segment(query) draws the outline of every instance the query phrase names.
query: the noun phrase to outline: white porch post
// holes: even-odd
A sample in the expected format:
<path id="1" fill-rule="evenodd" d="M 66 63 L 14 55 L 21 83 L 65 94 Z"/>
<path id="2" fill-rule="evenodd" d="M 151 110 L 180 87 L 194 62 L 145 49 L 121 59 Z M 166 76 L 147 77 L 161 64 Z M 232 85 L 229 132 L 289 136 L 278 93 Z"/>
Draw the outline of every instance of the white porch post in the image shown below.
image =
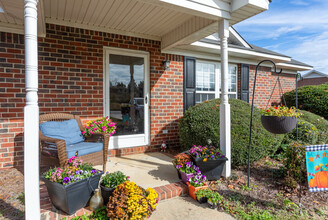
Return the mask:
<path id="1" fill-rule="evenodd" d="M 223 173 L 224 177 L 229 177 L 231 174 L 231 128 L 230 109 L 230 105 L 228 101 L 228 48 L 229 26 L 229 21 L 223 18 L 219 23 L 219 33 L 221 49 L 221 93 L 220 116 L 220 145 L 221 149 L 228 159 L 225 166 Z"/>
<path id="2" fill-rule="evenodd" d="M 38 97 L 37 93 L 38 87 L 38 59 L 37 36 L 37 6 L 38 0 L 25 0 L 24 15 L 25 37 L 25 77 L 26 99 L 26 105 L 24 108 L 24 175 L 25 197 L 25 218 L 28 220 L 36 220 L 40 219 L 40 203 L 39 180 L 39 116 Z"/>

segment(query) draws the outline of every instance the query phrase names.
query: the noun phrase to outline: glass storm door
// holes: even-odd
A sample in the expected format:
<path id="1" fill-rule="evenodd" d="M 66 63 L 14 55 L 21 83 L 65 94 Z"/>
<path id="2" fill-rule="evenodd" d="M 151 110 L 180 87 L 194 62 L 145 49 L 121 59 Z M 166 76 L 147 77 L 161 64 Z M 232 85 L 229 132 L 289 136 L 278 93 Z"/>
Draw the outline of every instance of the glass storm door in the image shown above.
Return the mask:
<path id="1" fill-rule="evenodd" d="M 105 112 L 117 125 L 116 133 L 110 139 L 110 148 L 113 149 L 128 147 L 140 146 L 149 144 L 149 100 L 148 57 L 148 53 L 131 52 L 127 50 L 117 49 L 110 49 L 105 50 L 106 56 L 106 79 Z"/>

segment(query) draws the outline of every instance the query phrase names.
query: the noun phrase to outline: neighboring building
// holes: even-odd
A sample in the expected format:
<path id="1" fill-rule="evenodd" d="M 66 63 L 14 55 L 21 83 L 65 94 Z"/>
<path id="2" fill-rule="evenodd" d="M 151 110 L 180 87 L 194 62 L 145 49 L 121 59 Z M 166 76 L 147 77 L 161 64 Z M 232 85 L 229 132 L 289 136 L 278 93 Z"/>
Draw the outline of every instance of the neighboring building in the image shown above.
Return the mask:
<path id="1" fill-rule="evenodd" d="M 325 83 L 328 82 L 328 75 L 324 73 L 320 72 L 316 70 L 311 70 L 311 71 L 303 75 L 301 80 L 300 78 L 298 81 L 298 87 L 310 85 L 320 85 Z"/>
<path id="2" fill-rule="evenodd" d="M 97 3 L 90 0 L 88 5 L 84 5 L 77 0 L 62 1 L 66 4 L 53 0 L 40 1 L 39 8 L 38 66 L 39 82 L 38 99 L 40 114 L 58 112 L 70 113 L 80 115 L 83 122 L 107 115 L 118 122 L 118 132 L 110 141 L 110 156 L 131 154 L 154 150 L 165 140 L 169 146 L 179 145 L 178 123 L 186 108 L 203 101 L 220 96 L 220 43 L 217 35 L 219 15 L 227 18 L 232 25 L 259 13 L 267 9 L 268 2 L 264 0 L 252 1 L 230 1 L 218 1 L 220 8 L 195 1 L 181 1 L 182 3 L 155 1 L 106 1 L 102 0 Z M 0 14 L 0 131 L 0 168 L 21 166 L 24 158 L 23 139 L 25 92 L 23 1 L 4 0 L 4 13 Z M 256 64 L 263 59 L 270 59 L 276 62 L 278 68 L 283 68 L 281 79 L 284 92 L 295 89 L 295 75 L 298 71 L 311 70 L 312 66 L 293 60 L 287 56 L 247 43 L 233 28 L 229 28 L 230 33 L 228 49 L 229 57 L 229 97 L 251 101 L 252 90 Z M 256 94 L 256 106 L 264 107 L 271 93 L 276 77 L 272 72 L 271 63 L 265 63 L 259 70 Z M 280 102 L 280 96 L 277 89 L 273 94 L 272 102 Z M 169 68 L 164 71 L 163 60 L 169 60 Z M 134 103 L 136 111 L 128 111 Z M 189 5 L 199 4 L 199 8 Z"/>

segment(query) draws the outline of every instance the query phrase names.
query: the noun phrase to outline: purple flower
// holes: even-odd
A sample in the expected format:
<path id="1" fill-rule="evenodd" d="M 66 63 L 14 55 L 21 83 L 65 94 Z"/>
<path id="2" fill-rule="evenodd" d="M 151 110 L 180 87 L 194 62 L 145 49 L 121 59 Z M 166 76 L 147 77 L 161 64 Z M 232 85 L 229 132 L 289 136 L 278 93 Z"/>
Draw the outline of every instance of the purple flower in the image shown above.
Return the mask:
<path id="1" fill-rule="evenodd" d="M 97 172 L 97 170 L 93 169 L 91 172 L 94 174 L 98 173 Z"/>
<path id="2" fill-rule="evenodd" d="M 191 168 L 192 164 L 192 162 L 187 162 L 186 164 L 186 168 Z"/>
<path id="3" fill-rule="evenodd" d="M 77 170 L 76 173 L 78 175 L 82 175 L 83 173 L 83 171 L 81 170 Z"/>
<path id="4" fill-rule="evenodd" d="M 65 184 L 69 183 L 70 180 L 69 177 L 64 177 L 63 182 Z"/>
<path id="5" fill-rule="evenodd" d="M 183 166 L 179 165 L 176 165 L 176 169 L 180 170 L 179 169 Z"/>

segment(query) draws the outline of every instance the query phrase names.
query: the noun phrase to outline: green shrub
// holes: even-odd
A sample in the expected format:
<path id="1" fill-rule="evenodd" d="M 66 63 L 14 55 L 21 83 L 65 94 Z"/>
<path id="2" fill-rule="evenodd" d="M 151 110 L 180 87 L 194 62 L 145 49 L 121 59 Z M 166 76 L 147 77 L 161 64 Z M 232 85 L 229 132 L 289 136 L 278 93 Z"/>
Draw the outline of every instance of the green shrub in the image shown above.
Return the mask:
<path id="1" fill-rule="evenodd" d="M 312 145 L 317 144 L 318 138 L 318 130 L 316 127 L 316 126 L 309 122 L 299 119 L 298 122 L 298 140 L 300 144 L 305 145 Z M 282 143 L 285 144 L 290 144 L 296 142 L 296 128 L 291 132 L 286 134 L 284 138 Z"/>
<path id="2" fill-rule="evenodd" d="M 292 143 L 286 147 L 283 153 L 283 164 L 284 166 L 282 168 L 284 172 L 285 176 L 285 184 L 291 188 L 295 188 L 299 185 L 303 185 L 306 183 L 307 173 L 306 168 L 305 153 L 305 149 L 300 143 L 294 142 L 296 143 Z"/>
<path id="3" fill-rule="evenodd" d="M 316 144 L 328 144 L 328 120 L 327 120 L 320 116 L 307 111 L 301 110 L 302 116 L 301 115 L 302 120 L 312 123 L 318 130 L 318 139 Z"/>
<path id="4" fill-rule="evenodd" d="M 305 86 L 298 89 L 298 98 L 299 108 L 303 110 L 306 110 L 326 118 L 327 120 L 328 118 L 328 83 L 317 86 Z M 293 91 L 287 92 L 284 95 L 288 106 L 295 106 L 296 94 L 296 90 L 291 90 Z"/>
<path id="5" fill-rule="evenodd" d="M 220 146 L 220 113 L 219 109 L 220 101 L 219 99 L 214 99 L 210 101 L 201 103 L 188 109 L 180 121 L 179 126 L 180 143 L 184 151 L 195 145 L 207 145 L 209 140 L 211 140 L 213 146 Z M 235 99 L 230 99 L 229 101 L 231 105 L 231 140 L 232 148 L 231 152 L 232 158 L 232 164 L 237 166 L 247 164 L 248 158 L 249 129 L 251 106 L 246 102 Z M 254 108 L 252 135 L 252 139 L 251 162 L 256 161 L 266 156 L 270 156 L 274 153 L 280 145 L 284 135 L 275 135 L 268 132 L 262 127 L 260 117 L 260 110 L 254 106 Z"/>

